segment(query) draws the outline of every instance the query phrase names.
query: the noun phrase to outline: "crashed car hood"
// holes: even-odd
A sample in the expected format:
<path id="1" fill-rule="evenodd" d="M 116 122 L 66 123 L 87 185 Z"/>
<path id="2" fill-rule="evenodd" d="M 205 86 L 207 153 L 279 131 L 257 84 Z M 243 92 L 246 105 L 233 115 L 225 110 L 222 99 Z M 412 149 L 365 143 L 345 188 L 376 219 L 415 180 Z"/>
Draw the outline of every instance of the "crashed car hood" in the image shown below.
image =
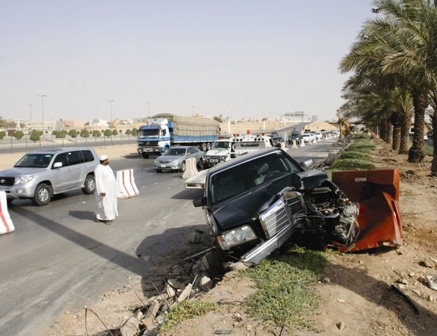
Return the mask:
<path id="1" fill-rule="evenodd" d="M 225 231 L 242 225 L 248 222 L 270 206 L 272 202 L 276 199 L 278 194 L 282 189 L 291 185 L 291 175 L 288 176 L 268 184 L 261 185 L 259 188 L 250 190 L 241 194 L 235 198 L 221 203 L 214 207 L 212 211 L 217 223 L 222 231 Z"/>
<path id="2" fill-rule="evenodd" d="M 211 156 L 216 155 L 216 156 L 221 155 L 227 155 L 229 151 L 228 149 L 213 149 L 209 150 L 206 154 L 207 156 Z"/>

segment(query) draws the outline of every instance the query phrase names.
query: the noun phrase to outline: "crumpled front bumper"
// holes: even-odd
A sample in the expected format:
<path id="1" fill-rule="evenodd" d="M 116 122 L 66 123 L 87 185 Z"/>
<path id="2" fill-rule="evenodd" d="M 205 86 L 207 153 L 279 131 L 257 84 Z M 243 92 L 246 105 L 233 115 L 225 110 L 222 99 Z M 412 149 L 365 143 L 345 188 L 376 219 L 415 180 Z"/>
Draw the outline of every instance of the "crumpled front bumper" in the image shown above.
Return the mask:
<path id="1" fill-rule="evenodd" d="M 290 237 L 296 229 L 300 228 L 305 217 L 303 205 L 302 194 L 294 190 L 290 189 L 289 191 L 285 191 L 279 199 L 275 202 L 265 211 L 259 215 L 259 220 L 262 226 L 264 233 L 268 239 L 257 245 L 252 249 L 243 255 L 240 259 L 243 263 L 257 264 L 283 245 Z"/>

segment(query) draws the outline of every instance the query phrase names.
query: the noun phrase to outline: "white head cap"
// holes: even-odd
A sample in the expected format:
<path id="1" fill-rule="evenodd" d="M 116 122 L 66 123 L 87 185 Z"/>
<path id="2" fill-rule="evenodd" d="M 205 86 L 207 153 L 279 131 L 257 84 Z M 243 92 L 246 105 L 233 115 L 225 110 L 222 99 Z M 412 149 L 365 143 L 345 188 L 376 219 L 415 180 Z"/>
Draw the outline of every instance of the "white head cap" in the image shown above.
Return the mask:
<path id="1" fill-rule="evenodd" d="M 104 154 L 100 156 L 99 160 L 101 161 L 105 161 L 107 158 L 108 160 L 108 156 Z"/>

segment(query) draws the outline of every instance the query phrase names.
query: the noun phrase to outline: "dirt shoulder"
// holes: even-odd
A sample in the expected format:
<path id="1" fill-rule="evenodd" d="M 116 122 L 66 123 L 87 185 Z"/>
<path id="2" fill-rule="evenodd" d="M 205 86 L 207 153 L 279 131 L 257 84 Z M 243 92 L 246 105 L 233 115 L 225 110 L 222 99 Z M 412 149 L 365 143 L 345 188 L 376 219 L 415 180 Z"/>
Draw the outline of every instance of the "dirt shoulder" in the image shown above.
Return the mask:
<path id="1" fill-rule="evenodd" d="M 429 176 L 431 159 L 419 164 L 407 163 L 405 155 L 399 155 L 381 141 L 376 141 L 377 147 L 372 154 L 372 158 L 378 169 L 399 169 L 401 178 L 400 185 L 400 210 L 404 236 L 402 247 L 374 253 L 365 253 L 343 254 L 332 251 L 328 252 L 329 264 L 316 287 L 317 292 L 323 302 L 312 317 L 318 332 L 283 329 L 254 319 L 247 315 L 240 304 L 257 289 L 249 279 L 241 279 L 233 272 L 226 274 L 225 279 L 205 295 L 202 299 L 211 302 L 226 302 L 220 312 L 211 312 L 202 317 L 184 321 L 173 330 L 159 335 L 171 336 L 182 335 L 199 336 L 226 333 L 233 335 L 296 335 L 300 336 L 363 335 L 437 335 L 437 291 L 430 288 L 426 276 L 437 276 L 437 179 Z M 111 326 L 120 325 L 124 319 L 132 315 L 132 309 L 141 305 L 141 299 L 133 285 L 107 295 L 92 308 L 99 313 L 99 319 L 89 316 L 88 333 L 105 331 L 102 321 Z M 85 335 L 83 312 L 75 313 L 65 312 L 57 325 L 62 335 Z M 391 289 L 393 284 L 397 284 L 407 296 L 403 297 Z"/>

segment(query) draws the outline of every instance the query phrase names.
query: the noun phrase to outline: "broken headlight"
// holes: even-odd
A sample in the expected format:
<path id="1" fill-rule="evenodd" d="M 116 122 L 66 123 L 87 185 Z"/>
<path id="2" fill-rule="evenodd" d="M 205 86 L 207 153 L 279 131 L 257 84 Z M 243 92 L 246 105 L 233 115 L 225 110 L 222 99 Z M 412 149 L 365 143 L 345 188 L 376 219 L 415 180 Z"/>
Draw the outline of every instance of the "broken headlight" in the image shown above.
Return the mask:
<path id="1" fill-rule="evenodd" d="M 222 250 L 228 250 L 233 247 L 248 242 L 257 238 L 251 227 L 247 225 L 225 232 L 217 237 L 218 242 Z"/>

